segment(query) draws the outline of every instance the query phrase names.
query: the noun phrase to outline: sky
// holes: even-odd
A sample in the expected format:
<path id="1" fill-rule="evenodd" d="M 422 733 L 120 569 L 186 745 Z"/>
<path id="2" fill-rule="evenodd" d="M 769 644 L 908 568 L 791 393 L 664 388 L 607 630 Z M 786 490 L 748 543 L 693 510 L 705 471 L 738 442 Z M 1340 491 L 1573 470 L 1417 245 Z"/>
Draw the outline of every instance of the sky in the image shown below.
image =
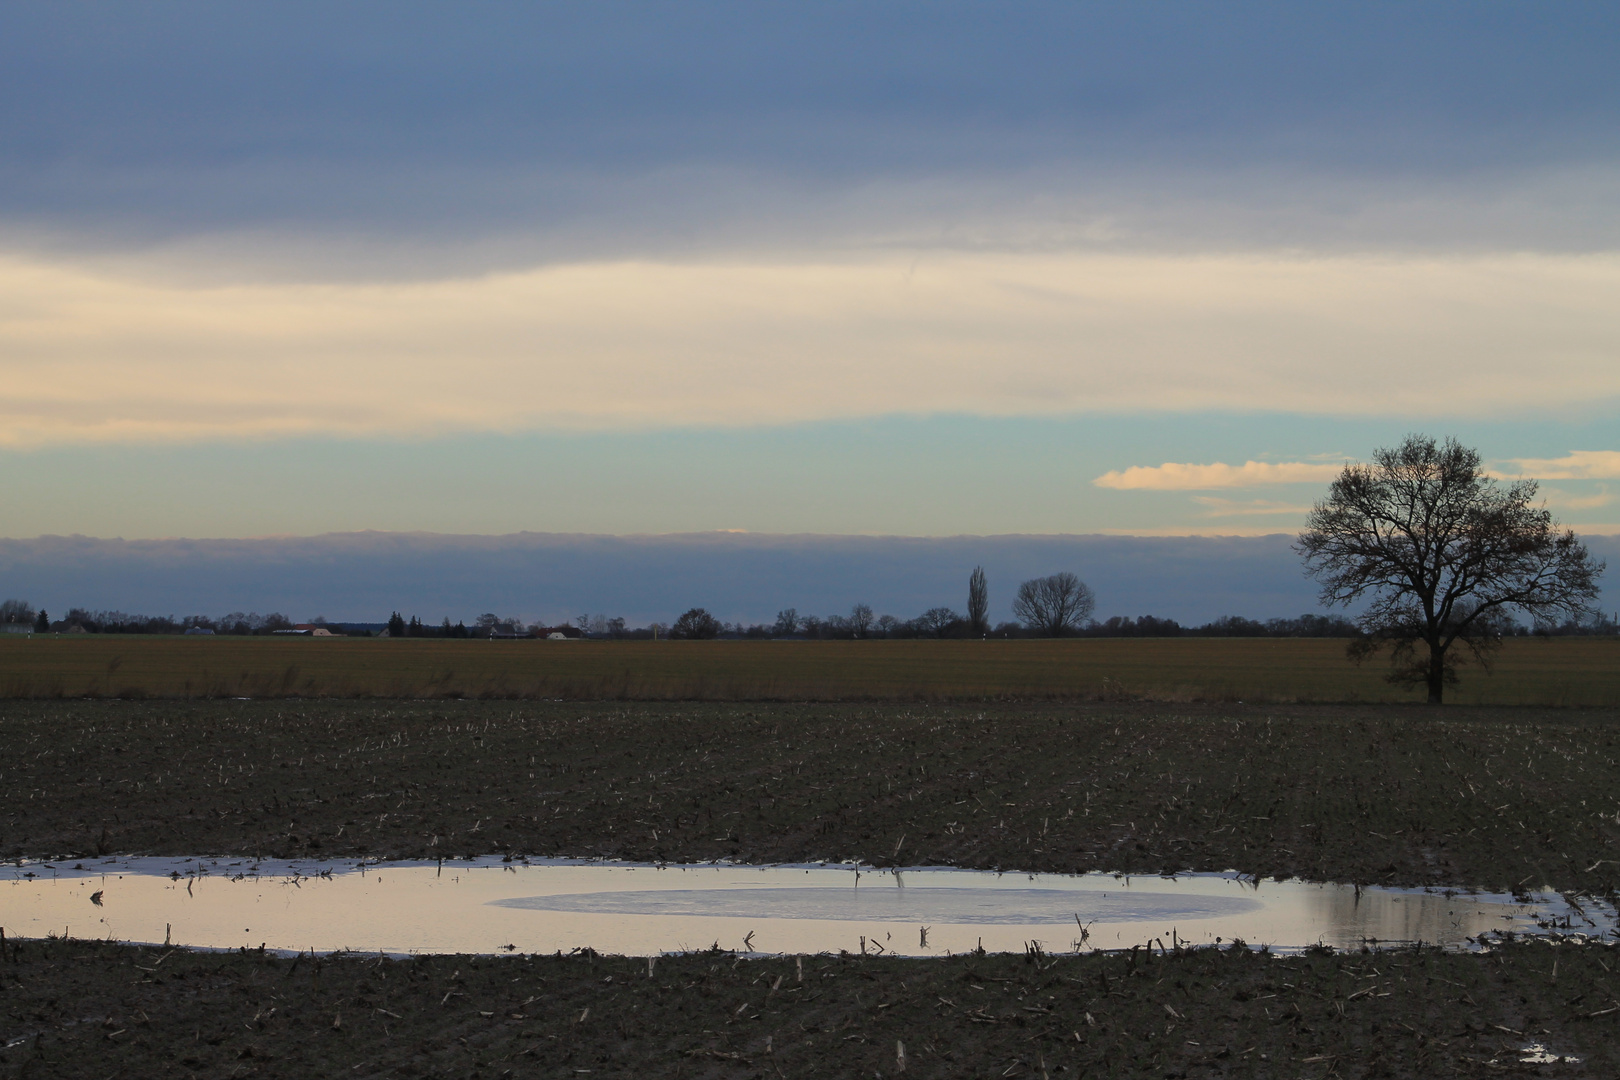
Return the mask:
<path id="1" fill-rule="evenodd" d="M 1613 73 L 1620 9 L 1598 4 L 845 4 L 75 4 L 0 7 L 0 507 L 5 537 L 246 538 L 360 532 L 669 534 L 737 530 L 768 534 L 1253 536 L 1294 532 L 1337 470 L 1414 431 L 1460 437 L 1502 477 L 1535 477 L 1559 519 L 1590 535 L 1620 532 L 1620 90 Z"/>

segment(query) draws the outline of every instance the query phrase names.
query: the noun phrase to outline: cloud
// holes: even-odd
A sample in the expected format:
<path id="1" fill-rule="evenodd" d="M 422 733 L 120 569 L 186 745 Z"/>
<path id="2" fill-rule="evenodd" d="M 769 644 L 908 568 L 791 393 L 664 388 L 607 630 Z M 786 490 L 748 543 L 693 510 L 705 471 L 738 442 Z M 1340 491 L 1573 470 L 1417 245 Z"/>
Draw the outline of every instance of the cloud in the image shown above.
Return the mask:
<path id="1" fill-rule="evenodd" d="M 1516 468 L 1519 475 L 1548 480 L 1620 479 L 1620 451 L 1574 451 L 1561 458 L 1541 459 L 1531 458 L 1509 459 Z"/>
<path id="2" fill-rule="evenodd" d="M 523 533 L 499 536 L 369 533 L 254 540 L 103 540 L 80 536 L 0 541 L 0 578 L 27 585 L 26 598 L 55 612 L 73 606 L 143 612 L 282 611 L 301 619 L 322 611 L 333 619 L 379 620 L 395 609 L 436 622 L 446 615 L 471 620 L 478 612 L 497 609 L 551 622 L 587 611 L 626 616 L 635 624 L 670 619 L 697 603 L 729 621 L 770 622 L 783 606 L 818 614 L 846 613 L 857 601 L 904 618 L 959 597 L 973 565 L 983 565 L 990 579 L 993 618 L 1007 618 L 1017 582 L 1068 568 L 1096 589 L 1100 615 L 1149 612 L 1196 623 L 1232 613 L 1258 619 L 1316 609 L 1315 589 L 1300 573 L 1287 536 L 1242 540 L 1225 538 L 1070 535 L 1029 536 L 881 537 L 715 533 L 653 536 Z"/>
<path id="3" fill-rule="evenodd" d="M 1192 501 L 1205 508 L 1206 517 L 1302 515 L 1310 511 L 1312 506 L 1264 500 L 1232 500 L 1208 496 L 1195 496 Z"/>
<path id="4" fill-rule="evenodd" d="M 1126 469 L 1109 471 L 1093 481 L 1095 486 L 1119 490 L 1152 490 L 1169 491 L 1238 488 L 1283 483 L 1326 482 L 1338 477 L 1344 465 L 1300 462 L 1267 463 L 1250 460 L 1241 465 L 1219 463 L 1193 464 L 1168 462 L 1157 466 L 1133 466 Z M 1211 505 L 1218 503 L 1233 505 L 1226 500 L 1198 499 L 1203 503 Z M 1291 512 L 1291 509 L 1254 512 Z"/>
<path id="5" fill-rule="evenodd" d="M 100 9 L 91 24 L 73 4 L 0 5 L 0 182 L 0 233 L 36 251 L 143 251 L 157 241 L 208 245 L 235 238 L 239 262 L 261 257 L 288 275 L 420 275 L 563 262 L 769 252 L 798 247 L 1091 248 L 1594 251 L 1620 245 L 1620 91 L 1610 71 L 1620 17 L 1603 5 L 1501 9 L 1489 19 L 1459 20 L 1444 8 L 1233 3 L 1209 8 L 1027 2 L 1013 10 L 970 3 L 799 5 L 622 3 L 484 6 L 475 14 L 403 0 L 389 3 L 241 5 L 158 3 Z"/>
<path id="6" fill-rule="evenodd" d="M 1575 510 L 1587 510 L 1609 505 L 1615 501 L 1615 496 L 1606 491 L 1591 495 L 1582 496 L 1558 489 L 1548 488 L 1543 491 L 1547 505 L 1560 509 Z M 1587 526 L 1582 525 L 1583 530 Z"/>
<path id="7" fill-rule="evenodd" d="M 1611 315 L 1620 287 L 1620 257 L 1369 258 L 908 252 L 900 254 L 751 261 L 573 263 L 509 273 L 426 281 L 190 285 L 17 257 L 0 257 L 0 446 L 323 435 L 416 437 L 455 432 L 749 426 L 900 414 L 1045 415 L 1216 410 L 1350 416 L 1429 416 L 1438 400 L 1455 416 L 1566 410 L 1620 397 L 1620 326 Z M 1330 464 L 1168 465 L 1098 478 L 1101 486 L 1196 488 L 1326 479 L 1337 470 Z"/>

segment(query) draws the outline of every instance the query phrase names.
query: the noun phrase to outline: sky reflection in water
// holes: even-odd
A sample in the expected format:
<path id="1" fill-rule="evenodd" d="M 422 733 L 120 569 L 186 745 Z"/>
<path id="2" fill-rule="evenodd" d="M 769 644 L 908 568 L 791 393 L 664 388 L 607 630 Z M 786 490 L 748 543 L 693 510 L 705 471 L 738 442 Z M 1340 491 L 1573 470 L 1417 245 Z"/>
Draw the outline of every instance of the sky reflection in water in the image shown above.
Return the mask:
<path id="1" fill-rule="evenodd" d="M 508 864 L 493 858 L 454 863 L 322 864 L 239 860 L 117 859 L 68 864 L 28 864 L 8 868 L 0 890 L 0 923 L 10 935 L 37 937 L 52 934 L 209 947 L 424 952 L 548 952 L 589 947 L 601 952 L 640 955 L 710 947 L 780 953 L 866 950 L 920 956 L 987 950 L 1022 951 L 1032 940 L 1048 951 L 1127 948 L 1148 943 L 1224 944 L 1236 939 L 1287 951 L 1321 943 L 1339 948 L 1412 941 L 1464 948 L 1484 933 L 1537 931 L 1539 922 L 1571 919 L 1571 930 L 1610 934 L 1615 913 L 1591 903 L 1583 913 L 1551 895 L 1522 904 L 1504 895 L 1431 893 L 1290 882 L 1255 882 L 1230 875 L 1185 875 L 1178 878 L 1009 874 L 947 869 L 871 870 L 840 866 L 668 866 L 540 861 Z"/>

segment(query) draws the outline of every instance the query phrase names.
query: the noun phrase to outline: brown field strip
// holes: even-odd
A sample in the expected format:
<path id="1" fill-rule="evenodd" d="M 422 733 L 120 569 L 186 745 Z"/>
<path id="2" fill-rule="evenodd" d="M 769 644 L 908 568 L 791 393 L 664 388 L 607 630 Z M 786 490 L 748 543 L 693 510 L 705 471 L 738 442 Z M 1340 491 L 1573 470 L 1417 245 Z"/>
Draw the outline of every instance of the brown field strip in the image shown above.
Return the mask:
<path id="1" fill-rule="evenodd" d="M 106 635 L 0 640 L 0 698 L 169 697 L 513 698 L 587 700 L 903 701 L 908 700 L 1116 700 L 1295 702 L 1397 702 L 1418 700 L 1418 694 L 1385 683 L 1382 661 L 1358 667 L 1346 661 L 1343 641 L 1327 639 L 1088 639 L 1057 641 L 671 642 L 591 642 L 137 637 Z M 1509 640 L 1491 676 L 1471 666 L 1447 699 L 1470 704 L 1609 706 L 1620 704 L 1620 641 L 1610 638 Z"/>
<path id="2" fill-rule="evenodd" d="M 0 815 L 0 858 L 90 857 L 116 853 L 341 859 L 512 854 L 680 863 L 728 859 L 751 863 L 845 861 L 1062 872 L 1240 871 L 1246 874 L 1394 885 L 1471 885 L 1501 890 L 1541 883 L 1611 899 L 1619 896 L 1620 727 L 1615 710 L 1402 705 L 569 703 L 498 701 L 90 701 L 0 702 L 0 777 L 9 796 Z"/>
<path id="3" fill-rule="evenodd" d="M 61 940 L 12 944 L 0 972 L 8 1003 L 0 1076 L 82 1078 L 173 1076 L 241 1077 L 598 1076 L 695 1079 L 888 1076 L 925 1077 L 1185 1077 L 1418 1078 L 1499 1076 L 1614 1077 L 1620 1068 L 1612 947 L 1601 944 L 1515 944 L 1481 957 L 1427 949 L 1371 954 L 1276 956 L 1242 950 L 1040 956 L 993 954 L 921 961 L 856 956 L 741 957 L 706 951 L 646 960 L 598 955 L 386 958 L 360 954 L 288 958 L 258 952 L 208 953 Z M 1571 1058 L 1554 1064 L 1521 1063 L 1530 1042 Z"/>

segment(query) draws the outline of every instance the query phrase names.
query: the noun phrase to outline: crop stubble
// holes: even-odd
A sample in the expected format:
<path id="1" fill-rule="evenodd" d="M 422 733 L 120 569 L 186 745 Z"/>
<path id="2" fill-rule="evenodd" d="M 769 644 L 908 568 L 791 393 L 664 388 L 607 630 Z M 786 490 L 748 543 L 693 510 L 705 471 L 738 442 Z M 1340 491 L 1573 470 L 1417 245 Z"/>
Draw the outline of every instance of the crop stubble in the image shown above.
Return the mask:
<path id="1" fill-rule="evenodd" d="M 1051 871 L 1220 871 L 1398 885 L 1458 884 L 1499 889 L 1541 885 L 1612 896 L 1620 873 L 1620 730 L 1611 711 L 1385 707 L 1091 704 L 1026 706 L 606 704 L 515 702 L 113 702 L 12 702 L 0 706 L 0 781 L 6 793 L 0 849 L 4 858 L 125 853 L 283 857 L 447 857 L 496 853 L 675 861 L 727 858 L 752 862 L 834 860 Z"/>
<path id="2" fill-rule="evenodd" d="M 1614 950 L 1601 946 L 1512 944 L 1484 957 L 1410 949 L 1379 953 L 1275 957 L 1239 950 L 1049 956 L 990 955 L 907 961 L 855 956 L 743 958 L 724 953 L 699 953 L 645 960 L 591 955 L 390 959 L 355 954 L 295 959 L 251 952 L 212 954 L 87 942 L 30 941 L 0 961 L 0 997 L 7 1011 L 0 1075 L 78 1078 L 163 1075 L 321 1077 L 520 1076 L 753 1077 L 894 1076 L 903 1052 L 907 1076 L 1084 1076 L 1358 1078 L 1511 1075 L 1613 1077 L 1620 1069 Z M 1519 1064 L 1526 1043 L 1539 1043 L 1582 1062 L 1537 1068 Z"/>
<path id="3" fill-rule="evenodd" d="M 1366 882 L 1552 886 L 1615 895 L 1617 719 L 1609 711 L 1204 705 L 577 704 L 505 701 L 283 702 L 11 702 L 0 705 L 1 850 L 11 856 L 131 852 L 345 857 L 525 853 L 653 859 L 845 859 L 1045 870 L 1227 869 Z M 1616 1075 L 1620 1007 L 1612 946 L 1510 944 L 1485 957 L 1419 951 L 1282 957 L 1227 951 L 897 960 L 840 956 L 750 959 L 710 952 L 646 961 L 607 957 L 278 958 L 251 952 L 212 954 L 87 942 L 13 941 L 0 963 L 0 1075 L 575 1076 L 709 1077 L 895 1075 L 903 1045 L 908 1076 L 1419 1077 L 1535 1072 L 1596 1077 Z M 1582 1058 L 1581 1064 L 1522 1065 L 1520 1048 L 1533 1041 Z"/>

